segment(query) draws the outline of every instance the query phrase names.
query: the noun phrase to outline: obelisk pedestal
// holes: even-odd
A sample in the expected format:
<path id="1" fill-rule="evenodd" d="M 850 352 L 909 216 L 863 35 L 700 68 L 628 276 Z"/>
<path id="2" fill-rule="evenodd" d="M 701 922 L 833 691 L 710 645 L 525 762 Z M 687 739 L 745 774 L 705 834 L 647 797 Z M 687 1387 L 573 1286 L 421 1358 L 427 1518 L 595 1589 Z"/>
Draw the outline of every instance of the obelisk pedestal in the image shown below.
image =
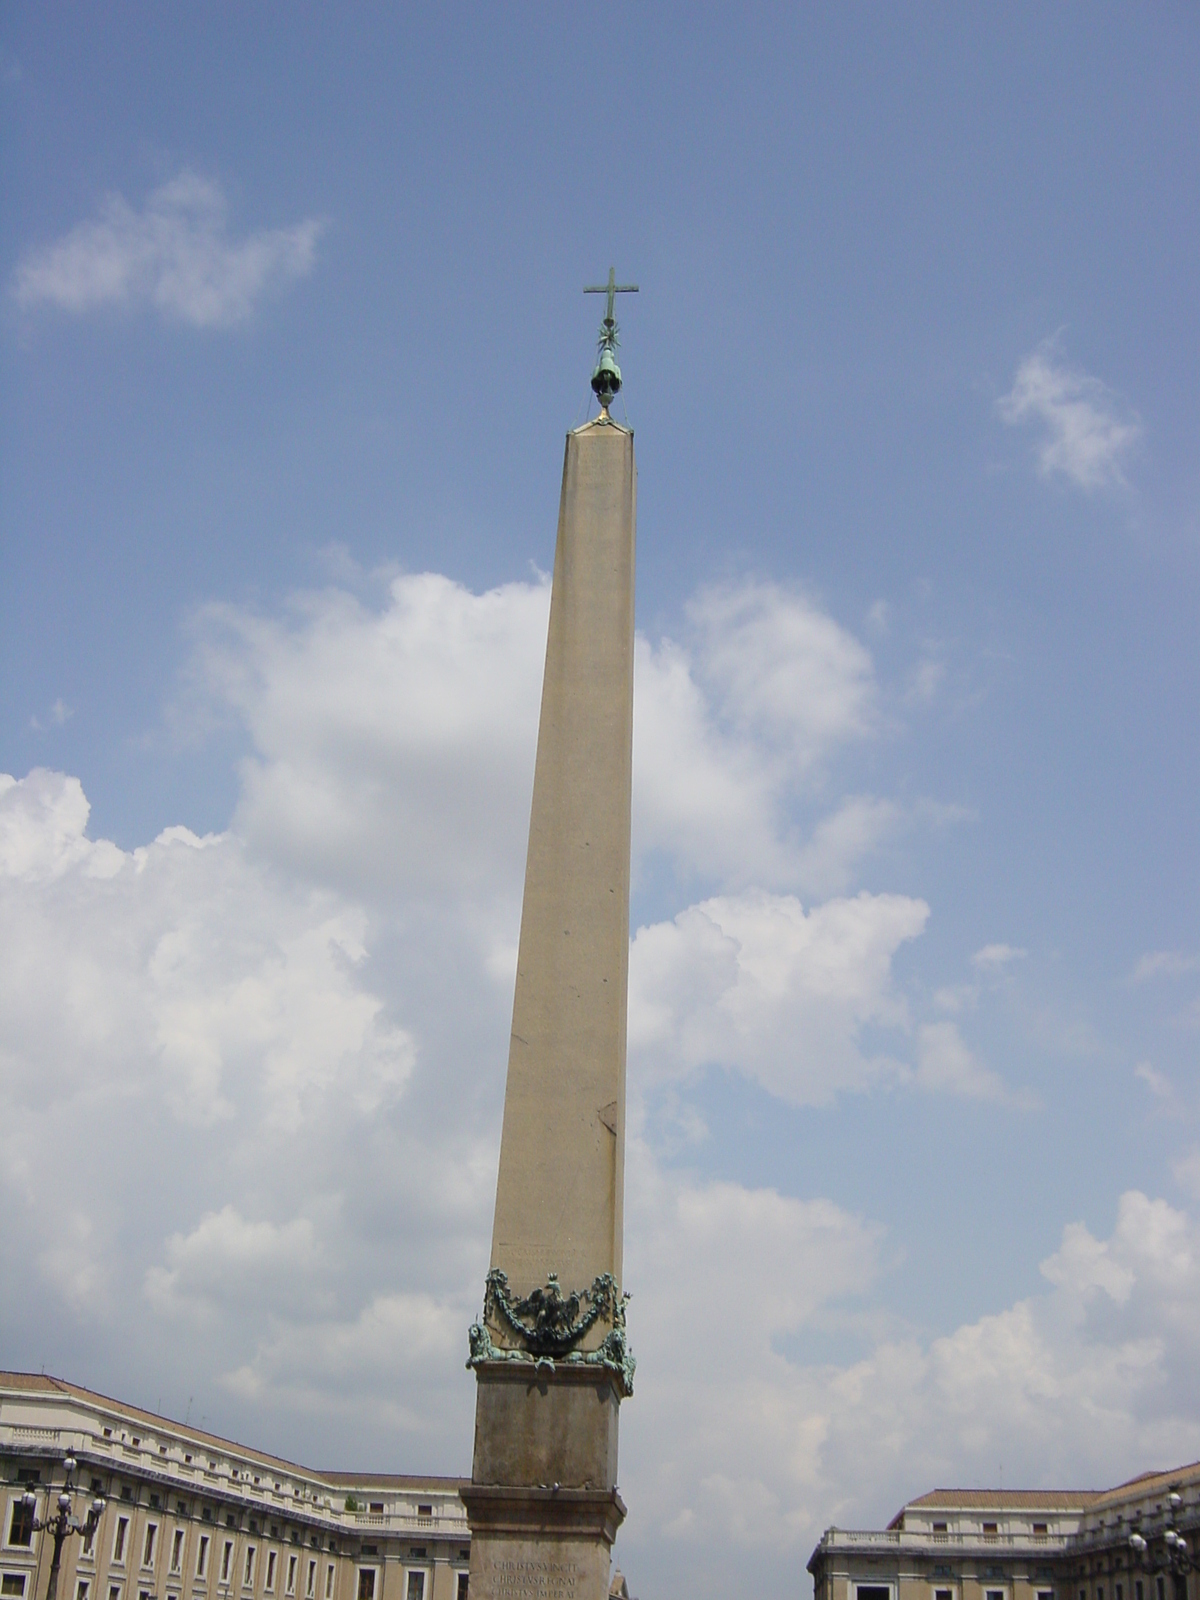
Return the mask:
<path id="1" fill-rule="evenodd" d="M 567 437 L 534 785 L 492 1248 L 483 1317 L 470 1331 L 477 1400 L 472 1484 L 462 1492 L 472 1530 L 470 1600 L 606 1600 L 611 1546 L 625 1510 L 616 1489 L 619 1405 L 632 1389 L 633 1362 L 625 1342 L 622 1254 L 630 833 L 636 473 L 632 434 L 611 421 L 608 411 Z"/>

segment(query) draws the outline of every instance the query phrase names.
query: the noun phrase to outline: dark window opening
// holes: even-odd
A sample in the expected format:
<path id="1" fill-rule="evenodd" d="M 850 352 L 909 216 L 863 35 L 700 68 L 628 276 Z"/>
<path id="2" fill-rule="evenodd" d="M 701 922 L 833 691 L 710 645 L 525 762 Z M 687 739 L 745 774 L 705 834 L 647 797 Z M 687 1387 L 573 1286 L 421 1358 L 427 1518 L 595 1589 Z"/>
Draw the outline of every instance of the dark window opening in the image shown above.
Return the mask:
<path id="1" fill-rule="evenodd" d="M 359 1569 L 357 1600 L 374 1600 L 375 1588 L 375 1571 L 371 1569 Z"/>
<path id="2" fill-rule="evenodd" d="M 23 1546 L 31 1546 L 33 1527 L 33 1510 L 25 1504 L 23 1500 L 19 1500 L 14 1503 L 8 1541 L 10 1545 Z"/>
<path id="3" fill-rule="evenodd" d="M 469 1573 L 465 1572 L 460 1572 L 457 1577 L 457 1587 L 456 1600 L 468 1600 Z"/>

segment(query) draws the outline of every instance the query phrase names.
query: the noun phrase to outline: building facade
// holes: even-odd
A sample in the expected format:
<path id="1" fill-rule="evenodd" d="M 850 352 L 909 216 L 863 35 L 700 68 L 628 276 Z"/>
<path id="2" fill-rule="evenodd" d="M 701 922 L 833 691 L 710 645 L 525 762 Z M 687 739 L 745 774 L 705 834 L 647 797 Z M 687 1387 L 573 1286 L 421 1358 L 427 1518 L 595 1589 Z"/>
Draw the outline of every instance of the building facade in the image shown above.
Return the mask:
<path id="1" fill-rule="evenodd" d="M 46 1600 L 54 1540 L 32 1523 L 49 1519 L 65 1486 L 64 1458 L 76 1460 L 72 1514 L 82 1522 L 97 1495 L 106 1502 L 93 1536 L 70 1534 L 63 1543 L 56 1600 L 466 1600 L 470 1537 L 458 1479 L 311 1470 L 43 1375 L 0 1373 L 0 1600 Z M 32 1512 L 25 1501 L 31 1490 L 37 1502 Z"/>
<path id="2" fill-rule="evenodd" d="M 1149 1473 L 1108 1491 L 996 1491 L 934 1490 L 905 1505 L 886 1529 L 856 1531 L 828 1528 L 807 1563 L 814 1582 L 814 1600 L 1200 1600 L 1200 1463 L 1163 1473 Z"/>

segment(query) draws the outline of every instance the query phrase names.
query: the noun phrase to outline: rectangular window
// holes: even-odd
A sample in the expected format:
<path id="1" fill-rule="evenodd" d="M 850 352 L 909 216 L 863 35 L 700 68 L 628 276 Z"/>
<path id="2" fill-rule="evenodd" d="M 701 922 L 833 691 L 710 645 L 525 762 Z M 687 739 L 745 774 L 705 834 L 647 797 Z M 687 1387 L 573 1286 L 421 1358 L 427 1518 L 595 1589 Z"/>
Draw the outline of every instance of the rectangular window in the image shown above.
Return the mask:
<path id="1" fill-rule="evenodd" d="M 85 1579 L 78 1580 L 76 1591 L 76 1600 L 88 1600 L 90 1585 L 89 1580 Z"/>
<path id="2" fill-rule="evenodd" d="M 178 1573 L 181 1569 L 184 1535 L 184 1529 L 176 1529 L 173 1535 L 170 1569 L 173 1573 Z"/>
<path id="3" fill-rule="evenodd" d="M 1104 1600 L 1104 1589 L 1103 1585 L 1098 1585 L 1096 1591 L 1096 1600 Z"/>
<path id="4" fill-rule="evenodd" d="M 935 1600 L 953 1600 L 952 1590 L 948 1589 L 937 1589 L 935 1592 Z"/>
<path id="5" fill-rule="evenodd" d="M 986 1590 L 986 1600 L 1005 1600 L 1004 1592 L 1000 1590 Z"/>
<path id="6" fill-rule="evenodd" d="M 457 1585 L 456 1600 L 468 1600 L 469 1573 L 460 1571 L 457 1575 Z"/>
<path id="7" fill-rule="evenodd" d="M 158 1529 L 157 1525 L 152 1523 L 146 1525 L 142 1563 L 143 1568 L 153 1566 L 156 1536 Z"/>
<path id="8" fill-rule="evenodd" d="M 306 1587 L 306 1594 L 307 1600 L 312 1600 L 315 1595 L 316 1575 L 317 1564 L 315 1560 L 310 1559 L 308 1563 Z"/>
<path id="9" fill-rule="evenodd" d="M 233 1547 L 233 1541 L 227 1539 L 224 1544 L 221 1571 L 221 1582 L 229 1581 Z"/>
<path id="10" fill-rule="evenodd" d="M 995 1522 L 988 1522 L 984 1521 L 982 1525 L 982 1532 L 985 1537 L 994 1537 L 998 1535 L 998 1524 Z"/>
<path id="11" fill-rule="evenodd" d="M 935 1521 L 932 1525 L 932 1531 L 934 1535 L 945 1535 L 948 1531 L 948 1524 L 943 1521 Z"/>
<path id="12" fill-rule="evenodd" d="M 243 1587 L 252 1587 L 253 1583 L 256 1552 L 256 1547 L 250 1546 L 246 1549 L 243 1582 Z"/>
<path id="13" fill-rule="evenodd" d="M 117 1521 L 115 1534 L 112 1560 L 117 1563 L 124 1562 L 126 1540 L 128 1535 L 129 1521 L 128 1517 L 121 1516 Z"/>
<path id="14" fill-rule="evenodd" d="M 368 1508 L 370 1514 L 377 1515 L 383 1514 L 384 1506 L 384 1502 L 370 1502 Z"/>
<path id="15" fill-rule="evenodd" d="M 1165 1582 L 1163 1576 L 1156 1577 L 1156 1592 L 1157 1600 L 1165 1600 Z"/>
<path id="16" fill-rule="evenodd" d="M 275 1584 L 275 1578 L 277 1559 L 276 1551 L 269 1551 L 268 1558 L 265 1586 L 266 1590 L 273 1591 Z"/>
<path id="17" fill-rule="evenodd" d="M 197 1557 L 196 1576 L 203 1579 L 206 1575 L 208 1554 L 210 1541 L 209 1535 L 205 1534 L 200 1537 Z"/>
<path id="18" fill-rule="evenodd" d="M 296 1570 L 297 1566 L 297 1559 L 295 1555 L 290 1555 L 288 1559 L 286 1594 L 290 1596 L 294 1595 L 295 1591 Z"/>
<path id="19" fill-rule="evenodd" d="M 1115 1584 L 1114 1593 L 1115 1600 L 1124 1600 L 1123 1587 L 1121 1583 Z"/>
<path id="20" fill-rule="evenodd" d="M 867 1585 L 860 1584 L 856 1586 L 858 1600 L 891 1600 L 891 1594 L 889 1586 Z"/>
<path id="21" fill-rule="evenodd" d="M 1144 1600 L 1144 1592 L 1143 1583 L 1140 1579 L 1135 1582 L 1135 1600 Z"/>
<path id="22" fill-rule="evenodd" d="M 432 1504 L 418 1504 L 418 1517 L 432 1517 L 433 1511 Z"/>
<path id="23" fill-rule="evenodd" d="M 115 1584 L 110 1586 L 109 1593 L 109 1600 L 121 1600 L 121 1586 Z"/>
<path id="24" fill-rule="evenodd" d="M 1042 1537 L 1048 1535 L 1048 1524 L 1044 1523 L 1034 1522 L 1032 1526 L 1032 1531 L 1035 1537 Z"/>
<path id="25" fill-rule="evenodd" d="M 12 1501 L 12 1507 L 8 1543 L 14 1546 L 30 1546 L 32 1541 L 33 1523 L 33 1512 L 20 1498 Z"/>
<path id="26" fill-rule="evenodd" d="M 406 1600 L 424 1600 L 425 1578 L 425 1573 L 420 1571 L 409 1571 L 407 1579 Z"/>
<path id="27" fill-rule="evenodd" d="M 0 1594 L 6 1597 L 18 1597 L 23 1596 L 25 1587 L 25 1574 L 15 1574 L 5 1573 L 0 1581 Z"/>
<path id="28" fill-rule="evenodd" d="M 374 1600 L 375 1588 L 375 1569 L 360 1569 L 358 1576 L 358 1600 Z"/>
<path id="29" fill-rule="evenodd" d="M 331 1563 L 327 1568 L 325 1587 L 324 1594 L 326 1600 L 332 1600 L 334 1589 L 335 1566 Z"/>

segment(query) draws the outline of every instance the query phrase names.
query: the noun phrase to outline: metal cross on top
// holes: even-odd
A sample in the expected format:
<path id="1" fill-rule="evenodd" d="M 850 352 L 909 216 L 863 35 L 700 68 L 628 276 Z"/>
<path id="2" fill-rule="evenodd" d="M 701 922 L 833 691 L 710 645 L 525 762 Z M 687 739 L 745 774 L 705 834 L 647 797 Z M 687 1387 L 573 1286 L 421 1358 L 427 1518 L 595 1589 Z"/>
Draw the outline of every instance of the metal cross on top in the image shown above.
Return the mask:
<path id="1" fill-rule="evenodd" d="M 605 324 L 615 326 L 614 315 L 614 298 L 616 294 L 624 292 L 638 292 L 638 285 L 618 285 L 615 280 L 615 269 L 610 267 L 607 285 L 587 286 L 582 292 L 589 293 L 605 293 L 607 297 L 607 306 Z"/>
<path id="2" fill-rule="evenodd" d="M 601 405 L 601 421 L 607 420 L 609 406 L 621 387 L 621 374 L 613 353 L 619 341 L 614 311 L 615 294 L 639 291 L 637 285 L 617 285 L 615 278 L 615 269 L 610 267 L 607 285 L 585 286 L 584 293 L 605 293 L 607 297 L 606 315 L 601 326 L 599 338 L 599 358 L 591 380 L 591 386 Z"/>

